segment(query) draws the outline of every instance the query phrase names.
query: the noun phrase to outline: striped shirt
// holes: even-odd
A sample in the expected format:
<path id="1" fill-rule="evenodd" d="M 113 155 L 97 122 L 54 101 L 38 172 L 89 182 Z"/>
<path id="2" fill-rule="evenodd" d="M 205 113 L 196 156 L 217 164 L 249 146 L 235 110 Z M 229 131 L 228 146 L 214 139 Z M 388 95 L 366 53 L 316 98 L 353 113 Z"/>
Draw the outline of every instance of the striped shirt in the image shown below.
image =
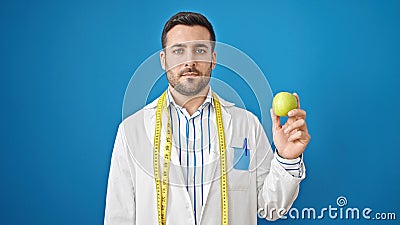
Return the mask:
<path id="1" fill-rule="evenodd" d="M 193 211 L 195 218 L 195 225 L 199 224 L 203 205 L 205 201 L 204 197 L 204 188 L 205 176 L 210 168 L 206 166 L 209 161 L 211 151 L 219 151 L 217 130 L 215 120 L 215 112 L 211 88 L 210 88 L 205 100 L 201 106 L 191 115 L 182 107 L 176 104 L 168 88 L 167 91 L 167 104 L 171 120 L 172 131 L 173 147 L 176 148 L 186 187 L 193 207 Z M 291 160 L 284 159 L 275 154 L 275 157 L 286 170 L 295 177 L 301 177 L 302 159 L 301 157 Z"/>

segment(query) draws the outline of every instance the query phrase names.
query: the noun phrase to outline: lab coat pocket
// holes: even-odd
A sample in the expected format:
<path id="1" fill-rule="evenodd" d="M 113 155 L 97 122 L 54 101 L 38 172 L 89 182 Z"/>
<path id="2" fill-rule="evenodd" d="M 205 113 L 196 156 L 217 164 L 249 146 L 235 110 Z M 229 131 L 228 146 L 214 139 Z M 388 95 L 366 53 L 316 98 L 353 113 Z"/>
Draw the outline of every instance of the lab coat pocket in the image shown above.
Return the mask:
<path id="1" fill-rule="evenodd" d="M 239 170 L 247 170 L 249 169 L 250 159 L 250 150 L 246 148 L 244 148 L 232 147 L 234 152 L 234 155 L 233 168 Z"/>
<path id="2" fill-rule="evenodd" d="M 229 190 L 233 191 L 248 190 L 250 182 L 250 173 L 248 169 L 249 168 L 250 160 L 250 152 L 248 149 L 247 156 L 245 151 L 243 151 L 243 148 L 229 147 L 228 150 L 232 154 L 230 154 L 232 158 L 231 159 L 230 167 L 228 169 L 228 184 Z"/>

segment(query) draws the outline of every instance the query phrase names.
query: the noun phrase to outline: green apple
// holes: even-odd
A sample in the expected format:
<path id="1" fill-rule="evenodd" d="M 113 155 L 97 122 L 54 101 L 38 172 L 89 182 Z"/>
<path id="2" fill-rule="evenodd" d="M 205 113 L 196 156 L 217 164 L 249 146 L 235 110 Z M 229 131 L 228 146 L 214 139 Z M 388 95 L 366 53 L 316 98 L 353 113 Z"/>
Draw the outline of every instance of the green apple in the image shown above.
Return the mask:
<path id="1" fill-rule="evenodd" d="M 288 116 L 288 112 L 293 109 L 297 108 L 297 99 L 293 94 L 286 92 L 281 92 L 277 94 L 276 94 L 274 98 L 273 99 L 273 109 L 276 115 L 279 116 Z"/>

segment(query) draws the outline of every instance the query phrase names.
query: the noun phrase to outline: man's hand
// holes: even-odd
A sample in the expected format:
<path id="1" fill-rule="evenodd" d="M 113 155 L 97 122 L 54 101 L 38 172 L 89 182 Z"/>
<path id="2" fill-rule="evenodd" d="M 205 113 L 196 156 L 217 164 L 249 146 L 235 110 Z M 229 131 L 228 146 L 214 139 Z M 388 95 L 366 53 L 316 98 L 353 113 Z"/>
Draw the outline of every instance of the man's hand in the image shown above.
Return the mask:
<path id="1" fill-rule="evenodd" d="M 305 120 L 306 116 L 306 112 L 300 108 L 300 101 L 298 96 L 295 92 L 294 95 L 297 100 L 297 108 L 290 111 L 288 113 L 289 118 L 283 126 L 281 126 L 280 121 L 280 117 L 276 115 L 271 108 L 271 116 L 273 127 L 272 126 L 273 135 L 273 139 L 279 155 L 280 156 L 287 159 L 294 159 L 300 156 L 304 151 L 310 140 L 310 137 Z"/>

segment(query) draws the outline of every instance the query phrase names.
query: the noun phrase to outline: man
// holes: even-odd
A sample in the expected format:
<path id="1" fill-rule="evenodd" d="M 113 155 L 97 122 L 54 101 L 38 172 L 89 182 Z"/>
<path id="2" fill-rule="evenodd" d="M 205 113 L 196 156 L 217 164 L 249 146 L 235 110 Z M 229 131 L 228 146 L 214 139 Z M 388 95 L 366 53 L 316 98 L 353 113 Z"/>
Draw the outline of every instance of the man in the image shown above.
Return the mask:
<path id="1" fill-rule="evenodd" d="M 126 119 L 120 124 L 115 142 L 110 169 L 104 223 L 108 225 L 131 224 L 172 224 L 176 225 L 199 224 L 221 224 L 240 225 L 257 224 L 257 213 L 264 215 L 266 219 L 274 220 L 286 213 L 298 195 L 299 184 L 305 176 L 305 170 L 301 156 L 310 140 L 305 121 L 306 112 L 298 108 L 289 112 L 289 118 L 283 126 L 280 125 L 280 118 L 271 111 L 273 126 L 273 136 L 276 147 L 274 154 L 262 127 L 255 115 L 243 109 L 238 108 L 214 94 L 209 85 L 211 71 L 216 67 L 215 34 L 212 26 L 203 15 L 191 12 L 181 12 L 171 17 L 165 25 L 162 34 L 162 43 L 163 49 L 160 53 L 161 64 L 167 75 L 169 86 L 165 93 L 154 101 Z"/>

